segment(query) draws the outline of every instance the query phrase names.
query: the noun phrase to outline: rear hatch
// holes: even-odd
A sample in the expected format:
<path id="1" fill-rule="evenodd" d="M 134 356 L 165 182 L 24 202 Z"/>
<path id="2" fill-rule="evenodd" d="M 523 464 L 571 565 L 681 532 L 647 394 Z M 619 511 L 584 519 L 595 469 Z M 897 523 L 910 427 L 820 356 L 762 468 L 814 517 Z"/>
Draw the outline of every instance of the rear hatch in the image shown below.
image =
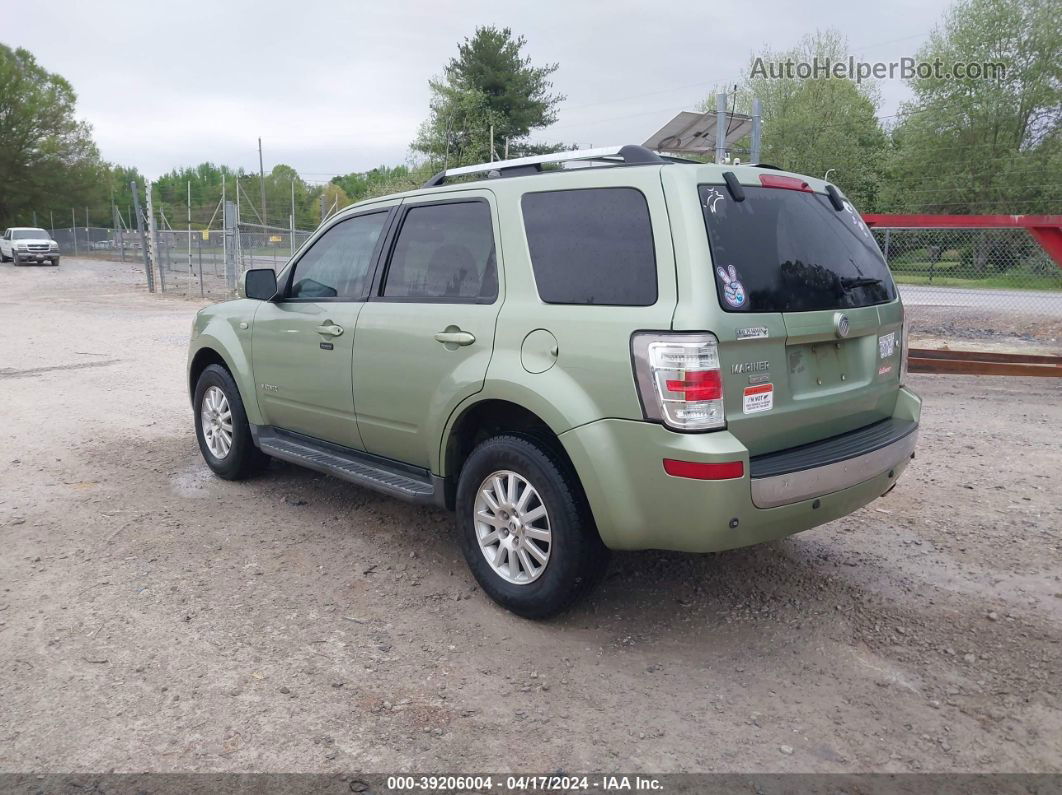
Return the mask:
<path id="1" fill-rule="evenodd" d="M 889 270 L 869 230 L 847 200 L 837 210 L 827 194 L 813 192 L 801 179 L 776 175 L 760 175 L 761 186 L 743 186 L 744 199 L 738 202 L 725 185 L 701 185 L 698 189 L 710 248 L 718 302 L 725 320 L 711 328 L 718 337 L 728 428 L 755 456 L 835 436 L 892 416 L 899 376 L 902 311 Z"/>

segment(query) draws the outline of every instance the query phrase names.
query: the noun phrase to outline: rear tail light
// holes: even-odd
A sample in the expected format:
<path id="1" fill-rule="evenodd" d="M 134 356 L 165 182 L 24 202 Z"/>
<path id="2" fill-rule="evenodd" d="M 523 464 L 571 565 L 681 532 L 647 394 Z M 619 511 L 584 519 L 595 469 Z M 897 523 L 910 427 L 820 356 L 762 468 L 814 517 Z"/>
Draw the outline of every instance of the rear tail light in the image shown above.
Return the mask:
<path id="1" fill-rule="evenodd" d="M 637 383 L 646 418 L 661 422 L 671 429 L 681 431 L 696 431 L 725 428 L 723 393 L 716 336 L 710 334 L 675 334 L 656 332 L 634 334 L 631 345 Z"/>

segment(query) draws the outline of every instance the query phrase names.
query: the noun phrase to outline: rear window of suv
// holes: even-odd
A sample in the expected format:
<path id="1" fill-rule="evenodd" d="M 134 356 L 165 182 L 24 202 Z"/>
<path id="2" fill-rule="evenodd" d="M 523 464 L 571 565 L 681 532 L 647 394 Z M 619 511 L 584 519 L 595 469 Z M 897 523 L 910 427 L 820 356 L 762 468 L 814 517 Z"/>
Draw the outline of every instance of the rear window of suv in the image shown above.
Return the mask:
<path id="1" fill-rule="evenodd" d="M 871 233 L 851 204 L 845 202 L 845 209 L 837 212 L 826 195 L 804 191 L 744 186 L 745 201 L 734 202 L 724 185 L 700 185 L 699 192 L 713 263 L 720 306 L 730 312 L 790 312 L 854 308 L 890 302 L 897 296 L 891 274 Z"/>
<path id="2" fill-rule="evenodd" d="M 648 206 L 644 195 L 638 189 L 621 187 L 537 192 L 524 195 L 522 205 L 524 223 L 535 280 L 540 298 L 546 303 L 625 306 L 647 306 L 655 304 L 657 299 L 656 259 Z"/>

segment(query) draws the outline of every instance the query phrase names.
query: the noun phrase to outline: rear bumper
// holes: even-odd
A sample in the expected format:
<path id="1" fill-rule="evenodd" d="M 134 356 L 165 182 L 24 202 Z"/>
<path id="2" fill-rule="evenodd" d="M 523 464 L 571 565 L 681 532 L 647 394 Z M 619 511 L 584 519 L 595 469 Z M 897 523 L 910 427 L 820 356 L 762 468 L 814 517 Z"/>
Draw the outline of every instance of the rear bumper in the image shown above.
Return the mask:
<path id="1" fill-rule="evenodd" d="M 752 503 L 759 508 L 772 508 L 847 489 L 907 462 L 914 452 L 918 435 L 918 422 L 893 418 L 852 433 L 776 454 L 757 457 L 750 460 L 751 489 Z"/>
<path id="2" fill-rule="evenodd" d="M 848 515 L 891 489 L 913 455 L 921 402 L 914 393 L 901 388 L 891 422 L 873 434 L 869 429 L 782 453 L 750 459 L 747 449 L 730 433 L 676 434 L 652 423 L 612 419 L 589 423 L 559 436 L 579 474 L 604 543 L 614 549 L 666 549 L 695 552 L 717 551 L 780 538 Z M 742 478 L 712 481 L 673 477 L 663 471 L 664 458 L 709 463 L 743 461 L 745 474 Z"/>

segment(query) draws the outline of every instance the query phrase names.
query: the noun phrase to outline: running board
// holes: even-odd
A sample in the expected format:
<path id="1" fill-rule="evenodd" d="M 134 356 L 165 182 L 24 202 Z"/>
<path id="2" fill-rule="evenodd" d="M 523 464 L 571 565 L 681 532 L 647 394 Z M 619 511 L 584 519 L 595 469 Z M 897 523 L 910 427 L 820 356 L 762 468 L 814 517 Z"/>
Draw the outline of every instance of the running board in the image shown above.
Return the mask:
<path id="1" fill-rule="evenodd" d="M 414 503 L 443 505 L 442 478 L 435 478 L 426 470 L 408 466 L 366 453 L 330 444 L 316 439 L 266 426 L 251 426 L 252 434 L 258 447 L 269 456 L 333 476 L 370 489 Z"/>

